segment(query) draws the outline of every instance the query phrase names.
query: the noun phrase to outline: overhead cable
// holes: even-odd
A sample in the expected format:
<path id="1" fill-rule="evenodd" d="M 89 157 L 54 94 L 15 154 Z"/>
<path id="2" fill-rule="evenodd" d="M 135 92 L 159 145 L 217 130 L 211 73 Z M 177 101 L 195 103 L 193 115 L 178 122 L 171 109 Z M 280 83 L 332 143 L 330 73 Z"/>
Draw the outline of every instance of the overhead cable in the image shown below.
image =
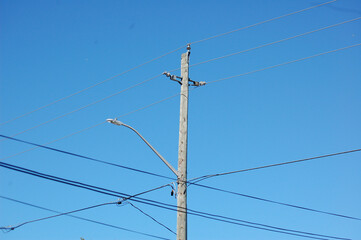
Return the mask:
<path id="1" fill-rule="evenodd" d="M 243 76 L 259 72 L 266 70 L 271 69 L 282 66 L 306 60 L 313 58 L 331 53 L 332 53 L 348 49 L 359 46 L 361 45 L 361 43 L 360 43 L 337 49 L 324 52 L 310 56 L 294 60 L 271 66 L 244 73 L 228 77 L 222 78 L 208 82 L 207 81 L 207 85 L 211 84 L 212 83 L 218 82 L 231 79 L 234 78 Z"/>
<path id="2" fill-rule="evenodd" d="M 127 73 L 143 66 L 164 57 L 181 49 L 188 45 L 184 45 L 180 47 L 160 56 L 150 60 L 146 62 L 136 66 L 121 73 L 104 80 L 100 82 L 90 86 L 64 97 L 35 109 L 29 112 L 25 113 L 7 121 L 0 123 L 0 126 L 4 125 L 35 112 L 50 106 L 54 104 L 74 96 L 102 84 Z M 203 39 L 192 42 L 189 44 L 195 44 L 226 35 L 246 29 L 260 25 L 269 22 L 299 13 L 332 3 L 338 0 L 333 0 L 328 2 L 320 4 L 315 5 L 310 7 L 293 12 L 273 18 L 260 22 L 243 27 L 230 31 L 213 36 Z"/>
<path id="3" fill-rule="evenodd" d="M 125 169 L 142 173 L 146 174 L 163 178 L 175 180 L 173 178 L 158 174 L 142 170 L 114 163 L 86 156 L 70 152 L 54 148 L 43 145 L 38 144 L 26 141 L 11 137 L 0 134 L 0 137 L 23 143 L 46 149 L 53 151 L 62 153 L 68 155 L 81 158 L 92 161 L 108 165 Z"/>
<path id="4" fill-rule="evenodd" d="M 69 112 L 56 117 L 41 123 L 32 127 L 26 129 L 15 134 L 11 135 L 12 137 L 17 136 L 21 134 L 25 133 L 29 131 L 37 128 L 44 125 L 67 116 L 73 113 L 75 113 L 89 107 L 104 101 L 112 97 L 119 95 L 119 94 L 129 90 L 143 84 L 161 76 L 162 76 L 162 74 L 158 74 L 160 75 L 155 76 L 136 84 L 132 86 L 122 90 L 91 103 L 84 106 L 76 109 Z"/>
<path id="5" fill-rule="evenodd" d="M 306 8 L 293 12 L 276 17 L 263 21 L 253 24 L 243 27 L 239 28 L 226 32 L 216 35 L 203 39 L 192 42 L 190 43 L 192 44 L 196 44 L 216 38 L 230 34 L 236 32 L 246 29 L 250 28 L 266 23 L 283 18 L 289 16 L 303 12 L 319 7 L 336 2 L 338 0 L 334 0 L 327 2 L 320 4 L 319 4 Z"/>
<path id="6" fill-rule="evenodd" d="M 319 213 L 345 218 L 355 220 L 361 221 L 361 218 L 353 217 L 341 214 L 333 213 L 310 208 L 282 202 L 267 199 L 259 197 L 249 195 L 236 192 L 228 190 L 218 188 L 200 184 L 196 183 L 192 183 L 192 185 L 193 185 L 204 188 L 222 192 L 231 194 L 244 197 L 262 201 L 266 202 L 295 208 Z"/>
<path id="7" fill-rule="evenodd" d="M 88 207 L 83 208 L 75 210 L 69 212 L 61 213 L 47 217 L 42 218 L 29 221 L 19 224 L 15 226 L 5 227 L 1 228 L 4 229 L 13 230 L 27 224 L 40 221 L 65 215 L 68 215 L 77 212 L 83 211 L 108 205 L 121 204 L 126 201 L 130 200 L 131 198 L 139 196 L 168 186 L 170 185 L 168 184 L 157 187 L 137 194 L 122 198 L 117 201 L 99 204 Z M 130 203 L 131 205 L 140 211 L 142 211 L 141 210 Z M 147 214 L 148 217 L 152 217 L 151 216 Z M 143 211 L 141 212 L 145 214 Z M 166 229 L 170 230 L 169 228 Z"/>
<path id="8" fill-rule="evenodd" d="M 148 61 L 129 69 L 121 73 L 104 80 L 100 82 L 90 86 L 59 99 L 48 104 L 42 106 L 31 111 L 9 120 L 2 123 L 0 123 L 0 126 L 3 125 L 7 124 L 18 119 L 26 116 L 30 114 L 38 111 L 45 108 L 64 100 L 79 94 L 111 80 L 115 78 L 123 75 L 127 73 L 143 66 L 157 60 L 177 51 L 182 49 L 188 45 L 185 45 L 180 47 Z"/>
<path id="9" fill-rule="evenodd" d="M 108 122 L 107 121 L 103 121 L 101 122 L 91 126 L 77 131 L 62 137 L 46 143 L 42 145 L 45 146 L 51 144 L 70 137 L 89 130 L 104 124 Z M 180 95 L 179 93 L 173 95 L 160 100 L 147 105 L 139 108 L 137 109 L 121 115 L 117 117 L 118 119 L 135 113 L 142 110 L 149 108 L 155 105 L 156 105 Z M 37 147 L 39 146 L 32 148 L 13 154 L 2 158 L 0 160 L 1 161 L 17 156 L 22 154 L 36 149 L 40 147 Z"/>
<path id="10" fill-rule="evenodd" d="M 109 227 L 125 231 L 150 237 L 158 239 L 169 240 L 171 239 L 167 238 L 166 238 L 150 234 L 134 230 L 128 229 L 129 228 L 120 227 L 115 225 L 102 222 L 86 218 L 69 214 L 64 216 L 71 217 L 85 221 L 90 222 Z M 36 208 L 55 213 L 62 213 L 58 211 L 36 205 L 26 202 L 3 196 L 0 195 L 0 198 L 6 199 L 7 200 L 25 205 Z"/>
<path id="11" fill-rule="evenodd" d="M 139 208 L 140 207 L 135 206 L 133 203 L 129 202 L 129 204 L 143 214 L 151 219 L 155 222 L 163 227 L 172 233 L 176 235 L 176 232 L 175 232 L 165 225 L 157 220 L 153 217 Z"/>
<path id="12" fill-rule="evenodd" d="M 17 225 L 16 226 L 2 227 L 2 229 L 12 231 L 10 230 L 14 230 L 27 224 L 45 220 L 53 218 L 70 214 L 87 210 L 103 206 L 110 205 L 118 204 L 118 202 L 107 202 L 109 203 L 104 203 L 91 206 L 75 210 L 67 212 L 61 213 L 54 215 L 46 217 L 28 221 L 25 222 Z"/>
<path id="13" fill-rule="evenodd" d="M 190 65 L 189 67 L 192 67 L 207 63 L 225 58 L 244 53 L 252 51 L 258 49 L 268 46 L 283 42 L 310 34 L 318 32 L 324 30 L 332 28 L 338 26 L 355 21 L 360 20 L 361 18 L 361 17 L 356 18 L 338 23 L 324 27 L 314 30 L 300 34 L 290 37 L 279 40 L 265 44 L 261 45 L 255 47 L 240 51 L 229 54 L 222 56 L 210 59 L 205 61 Z M 180 69 L 174 69 L 169 72 L 175 71 Z"/>
<path id="14" fill-rule="evenodd" d="M 188 208 L 186 209 L 178 207 L 178 211 L 188 212 L 188 214 L 202 217 L 215 220 L 229 223 L 253 228 L 258 229 L 292 235 L 316 239 L 325 239 L 330 238 L 344 240 L 349 239 L 345 238 L 337 237 L 294 230 L 272 226 L 264 224 L 256 223 L 235 218 L 228 217 L 220 215 L 207 213 L 190 209 Z M 124 196 L 132 196 L 130 195 L 103 188 L 81 183 L 76 181 L 69 180 L 38 172 L 10 164 L 0 162 L 0 167 L 8 168 L 9 169 L 24 173 L 54 181 L 81 188 L 100 193 L 111 196 L 120 197 L 124 198 Z M 177 206 L 156 201 L 137 197 L 133 197 L 129 200 L 157 207 L 174 211 L 177 211 Z"/>
<path id="15" fill-rule="evenodd" d="M 340 152 L 323 155 L 307 158 L 296 160 L 284 162 L 273 164 L 267 165 L 251 168 L 232 171 L 221 173 L 205 175 L 200 177 L 194 178 L 189 180 L 190 184 L 194 184 L 196 183 L 212 177 L 222 176 L 227 175 L 233 174 L 250 171 L 279 166 L 297 163 L 313 160 L 318 159 L 330 157 L 347 154 L 351 153 L 360 152 L 361 148 L 357 149 Z"/>
<path id="16" fill-rule="evenodd" d="M 204 180 L 211 177 L 220 176 L 226 174 L 220 173 L 221 175 L 214 174 L 202 176 L 203 177 L 194 178 L 188 181 L 189 186 L 193 185 L 214 190 L 228 193 L 241 196 L 263 201 L 282 205 L 296 208 L 315 212 L 322 213 L 335 216 L 357 220 L 361 220 L 360 218 L 352 217 L 340 214 L 332 213 L 324 211 L 309 208 L 281 202 L 271 200 L 239 193 L 234 192 L 209 186 L 205 185 L 197 184 L 197 182 Z M 0 137 L 4 137 L 16 141 L 32 145 L 37 146 L 50 150 L 70 155 L 101 163 L 122 168 L 151 175 L 164 178 L 173 180 L 177 180 L 177 179 L 157 174 L 153 173 L 116 164 L 97 159 L 92 158 L 74 153 L 72 153 L 62 150 L 44 146 L 26 141 L 9 137 L 4 135 L 0 135 Z M 312 160 L 320 158 L 329 157 L 345 154 L 361 151 L 361 149 L 354 150 L 341 152 L 325 155 L 304 159 L 296 160 L 297 162 L 302 161 Z M 237 172 L 228 172 L 229 174 L 234 173 L 238 173 Z M 292 161 L 288 163 L 293 163 L 296 161 Z"/>

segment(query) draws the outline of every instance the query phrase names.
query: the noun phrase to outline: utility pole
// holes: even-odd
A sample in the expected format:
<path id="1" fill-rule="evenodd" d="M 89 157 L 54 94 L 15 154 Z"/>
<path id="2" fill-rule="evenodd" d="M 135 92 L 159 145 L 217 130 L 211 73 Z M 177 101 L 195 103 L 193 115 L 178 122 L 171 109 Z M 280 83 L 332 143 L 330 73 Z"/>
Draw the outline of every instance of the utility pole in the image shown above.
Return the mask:
<path id="1" fill-rule="evenodd" d="M 178 178 L 177 185 L 178 183 L 177 198 L 177 240 L 187 240 L 187 156 L 188 134 L 188 106 L 189 86 L 201 86 L 207 84 L 204 82 L 197 82 L 189 79 L 189 69 L 190 43 L 187 47 L 187 52 L 181 55 L 181 77 L 173 75 L 167 72 L 162 73 L 172 80 L 177 82 L 181 85 L 180 102 L 180 111 L 179 134 L 178 159 Z M 188 83 L 191 82 L 191 85 Z"/>
<path id="2" fill-rule="evenodd" d="M 189 65 L 190 47 L 188 44 L 187 51 L 181 55 L 181 75 L 182 81 L 180 99 L 180 111 L 179 134 L 178 161 L 178 181 L 177 204 L 177 240 L 187 240 L 187 163 L 188 123 L 188 106 L 189 86 L 188 82 L 189 78 Z"/>

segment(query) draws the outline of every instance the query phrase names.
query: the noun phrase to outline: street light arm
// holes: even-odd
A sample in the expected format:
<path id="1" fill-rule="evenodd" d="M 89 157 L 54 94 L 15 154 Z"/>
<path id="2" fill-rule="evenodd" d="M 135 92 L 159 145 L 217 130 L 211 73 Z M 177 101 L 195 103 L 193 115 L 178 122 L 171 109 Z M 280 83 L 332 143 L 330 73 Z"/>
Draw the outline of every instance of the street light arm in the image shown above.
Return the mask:
<path id="1" fill-rule="evenodd" d="M 178 179 L 178 173 L 172 166 L 152 145 L 136 130 L 132 127 L 119 121 L 115 119 L 107 119 L 107 121 L 111 123 L 119 126 L 123 126 L 128 128 L 130 129 L 138 135 L 152 150 L 167 166 L 177 177 Z"/>

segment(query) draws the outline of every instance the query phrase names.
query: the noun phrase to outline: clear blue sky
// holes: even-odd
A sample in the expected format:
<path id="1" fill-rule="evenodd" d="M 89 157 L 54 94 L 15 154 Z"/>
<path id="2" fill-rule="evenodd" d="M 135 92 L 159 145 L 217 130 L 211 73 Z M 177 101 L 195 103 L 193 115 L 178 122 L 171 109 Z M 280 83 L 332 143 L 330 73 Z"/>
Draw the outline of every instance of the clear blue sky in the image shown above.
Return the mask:
<path id="1" fill-rule="evenodd" d="M 322 1 L 253 0 L 241 1 L 86 1 L 52 0 L 47 1 L 1 0 L 0 5 L 0 83 L 1 123 L 118 74 L 188 43 L 316 5 Z M 361 67 L 361 45 L 350 49 L 208 85 L 190 92 L 188 170 L 189 178 L 355 149 L 361 148 Z M 201 182 L 207 185 L 241 193 L 330 212 L 361 218 L 361 152 L 296 164 L 214 178 Z M 188 207 L 197 210 L 284 228 L 361 240 L 361 222 L 282 206 L 192 186 L 188 191 Z M 208 82 L 328 51 L 361 43 L 361 20 L 359 20 L 277 44 L 190 68 L 190 77 L 195 80 Z M 258 46 L 361 16 L 361 2 L 356 0 L 340 0 L 330 4 L 211 40 L 192 45 L 190 60 L 191 64 Z M 169 183 L 169 180 L 108 166 L 44 149 L 37 149 L 2 161 L 45 173 L 132 194 Z M 107 118 L 119 116 L 178 93 L 180 85 L 162 76 L 80 111 L 17 136 L 18 139 L 44 144 L 102 122 Z M 107 123 L 56 142 L 48 146 L 172 177 L 172 173 L 138 137 L 128 129 L 108 124 Z M 59 211 L 67 211 L 116 200 L 116 198 L 53 182 L 0 168 L 0 195 Z M 171 69 L 180 68 L 180 55 L 187 50 L 183 49 L 82 93 L 0 127 L 1 134 L 10 136 L 81 107 Z M 8 233 L 0 233 L 0 240 L 56 240 L 84 238 L 88 240 L 153 239 L 147 237 L 63 216 L 27 225 Z M 179 110 L 179 96 L 119 119 L 139 130 L 172 165 L 177 165 Z M 218 222 L 189 215 L 189 239 L 217 239 L 284 240 L 301 238 Z M 122 207 L 106 206 L 77 214 L 79 216 L 175 240 L 174 235 L 127 204 Z M 42 210 L 0 199 L 0 226 L 14 225 L 53 214 Z M 176 230 L 176 213 L 142 204 L 136 205 L 172 229 Z M 0 142 L 1 158 L 29 149 L 28 145 L 7 140 Z M 176 199 L 170 196 L 170 187 L 148 194 L 143 197 L 175 205 Z"/>

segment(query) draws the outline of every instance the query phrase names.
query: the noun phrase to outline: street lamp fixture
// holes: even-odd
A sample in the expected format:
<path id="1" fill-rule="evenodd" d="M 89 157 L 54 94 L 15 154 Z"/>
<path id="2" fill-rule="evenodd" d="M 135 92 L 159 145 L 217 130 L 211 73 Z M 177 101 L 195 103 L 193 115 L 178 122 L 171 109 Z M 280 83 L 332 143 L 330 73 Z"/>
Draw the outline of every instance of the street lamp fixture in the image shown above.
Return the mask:
<path id="1" fill-rule="evenodd" d="M 111 123 L 118 126 L 122 126 L 126 127 L 130 129 L 138 135 L 152 150 L 167 166 L 176 176 L 178 179 L 178 171 L 174 169 L 168 161 L 164 159 L 164 157 L 160 155 L 160 154 L 145 138 L 136 130 L 132 127 L 120 121 L 115 118 L 116 119 L 107 119 L 107 122 Z"/>

